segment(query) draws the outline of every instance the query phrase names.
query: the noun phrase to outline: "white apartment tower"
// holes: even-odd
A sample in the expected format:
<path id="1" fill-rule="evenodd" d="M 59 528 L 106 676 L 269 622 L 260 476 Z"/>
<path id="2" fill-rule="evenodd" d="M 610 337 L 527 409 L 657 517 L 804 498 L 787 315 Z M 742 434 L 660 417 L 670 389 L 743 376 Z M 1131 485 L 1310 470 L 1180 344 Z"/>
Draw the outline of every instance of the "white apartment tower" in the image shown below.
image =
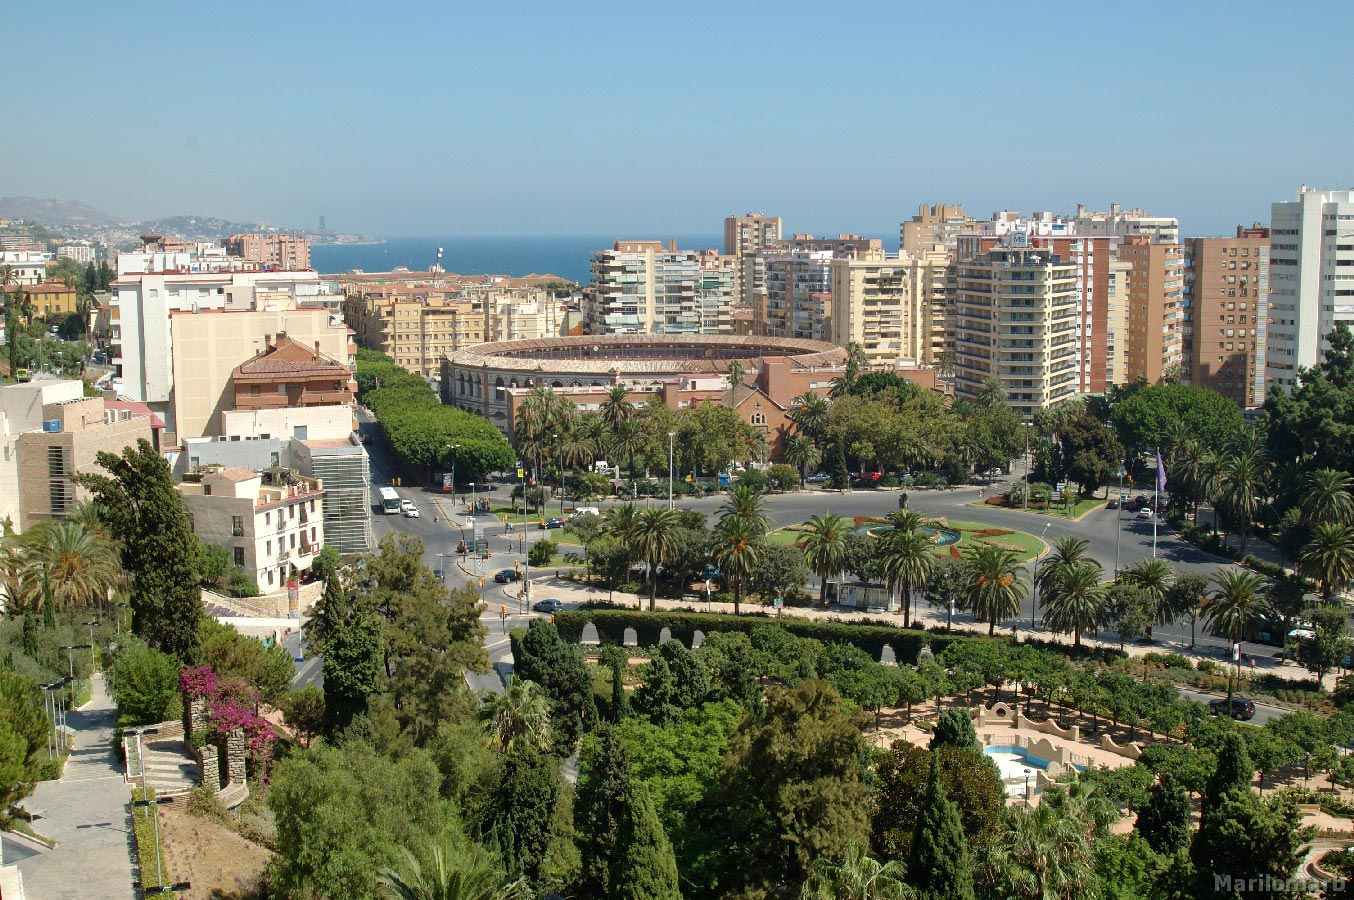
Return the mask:
<path id="1" fill-rule="evenodd" d="M 616 241 L 612 249 L 595 252 L 590 265 L 594 283 L 583 301 L 583 322 L 591 334 L 634 333 L 675 334 L 719 333 L 732 330 L 732 311 L 720 311 L 731 306 L 734 296 L 734 268 L 695 251 L 678 250 L 672 241 L 666 246 L 656 241 Z M 727 326 L 719 321 L 725 316 Z"/>
<path id="2" fill-rule="evenodd" d="M 1319 364 L 1326 347 L 1325 338 L 1339 321 L 1354 326 L 1354 190 L 1318 190 L 1304 185 L 1298 190 L 1294 201 L 1272 203 L 1266 371 L 1269 381 L 1291 391 L 1299 368 Z"/>

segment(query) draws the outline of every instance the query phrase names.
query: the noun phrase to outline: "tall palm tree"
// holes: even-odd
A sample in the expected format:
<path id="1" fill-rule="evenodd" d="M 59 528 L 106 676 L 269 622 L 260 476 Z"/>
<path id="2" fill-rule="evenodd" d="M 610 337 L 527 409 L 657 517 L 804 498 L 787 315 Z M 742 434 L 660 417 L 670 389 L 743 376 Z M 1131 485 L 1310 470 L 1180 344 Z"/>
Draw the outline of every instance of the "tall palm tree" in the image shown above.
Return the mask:
<path id="1" fill-rule="evenodd" d="M 786 443 L 784 454 L 787 462 L 799 469 L 802 487 L 804 483 L 808 469 L 816 467 L 821 461 L 822 457 L 821 452 L 812 439 L 805 435 L 801 434 L 791 437 Z"/>
<path id="2" fill-rule="evenodd" d="M 603 512 L 603 524 L 607 532 L 619 540 L 622 547 L 626 548 L 631 565 L 637 557 L 635 552 L 633 539 L 639 515 L 640 507 L 630 502 L 623 502 Z"/>
<path id="3" fill-rule="evenodd" d="M 551 738 L 550 700 L 535 682 L 513 676 L 504 692 L 494 697 L 482 710 L 503 754 L 527 748 L 547 752 Z"/>
<path id="4" fill-rule="evenodd" d="M 639 558 L 646 562 L 650 587 L 649 596 L 649 611 L 656 610 L 656 593 L 659 568 L 670 559 L 677 546 L 678 519 L 675 511 L 664 508 L 646 508 L 639 511 L 630 538 Z"/>
<path id="5" fill-rule="evenodd" d="M 34 571 L 22 542 L 18 538 L 10 537 L 0 547 L 0 600 L 5 612 L 11 616 L 26 612 L 40 612 L 41 594 L 40 581 L 34 579 Z"/>
<path id="6" fill-rule="evenodd" d="M 988 407 L 1006 403 L 1007 395 L 1005 388 L 1000 379 L 993 377 L 983 379 L 976 398 L 976 402 L 979 406 Z"/>
<path id="7" fill-rule="evenodd" d="M 896 529 L 882 538 L 882 557 L 883 567 L 891 589 L 895 584 L 899 589 L 904 619 L 903 628 L 909 628 L 913 592 L 924 584 L 936 567 L 933 539 L 913 529 L 902 530 Z"/>
<path id="8" fill-rule="evenodd" d="M 764 492 L 752 485 L 738 484 L 729 492 L 719 510 L 719 522 L 722 527 L 735 520 L 740 520 L 749 524 L 759 538 L 770 531 L 772 522 L 767 510 Z"/>
<path id="9" fill-rule="evenodd" d="M 608 390 L 599 410 L 602 420 L 606 423 L 608 430 L 614 432 L 621 423 L 630 419 L 634 412 L 634 405 L 628 398 L 629 392 L 627 388 L 622 385 L 614 385 Z"/>
<path id="10" fill-rule="evenodd" d="M 831 382 L 830 396 L 834 399 L 850 393 L 857 379 L 866 365 L 866 359 L 864 348 L 857 342 L 848 342 L 847 347 L 847 358 L 841 374 L 833 378 Z"/>
<path id="11" fill-rule="evenodd" d="M 800 892 L 800 900 L 904 900 L 913 894 L 905 885 L 903 865 L 894 859 L 882 864 L 868 856 L 868 849 L 858 844 L 853 844 L 847 848 L 846 857 L 839 863 L 826 858 L 816 859 Z"/>
<path id="12" fill-rule="evenodd" d="M 825 398 L 811 391 L 807 391 L 792 400 L 792 408 L 788 416 L 799 434 L 806 436 L 818 443 L 826 433 L 829 420 L 829 403 Z"/>
<path id="13" fill-rule="evenodd" d="M 1327 601 L 1333 600 L 1336 589 L 1354 577 L 1354 526 L 1325 522 L 1315 526 L 1308 541 L 1299 552 L 1298 561 L 1303 572 L 1320 583 L 1322 595 Z"/>
<path id="14" fill-rule="evenodd" d="M 1203 609 L 1203 616 L 1214 634 L 1226 638 L 1233 644 L 1237 644 L 1269 609 L 1264 594 L 1267 581 L 1258 574 L 1238 569 L 1219 569 L 1214 575 L 1215 589 L 1210 595 Z M 1229 677 L 1228 688 L 1228 708 L 1230 708 L 1234 685 Z M 1239 655 L 1236 661 L 1236 670 L 1239 678 L 1240 662 Z"/>
<path id="15" fill-rule="evenodd" d="M 631 477 L 635 478 L 635 457 L 644 450 L 648 442 L 647 436 L 641 424 L 633 418 L 626 418 L 612 428 L 610 439 L 610 453 L 618 460 L 625 460 Z"/>
<path id="16" fill-rule="evenodd" d="M 1310 472 L 1304 481 L 1304 491 L 1301 503 L 1301 510 L 1305 523 L 1312 527 L 1324 522 L 1342 525 L 1354 524 L 1354 478 L 1342 471 L 1326 468 Z"/>
<path id="17" fill-rule="evenodd" d="M 531 900 L 535 895 L 524 879 L 507 880 L 491 854 L 469 841 L 453 843 L 456 838 L 434 842 L 427 852 L 429 865 L 425 868 L 414 855 L 405 849 L 403 871 L 386 868 L 377 878 L 388 900 Z"/>
<path id="18" fill-rule="evenodd" d="M 746 373 L 746 365 L 740 360 L 734 359 L 726 366 L 726 373 L 731 390 L 743 385 Z"/>
<path id="19" fill-rule="evenodd" d="M 1166 560 L 1157 558 L 1145 558 L 1135 565 L 1124 570 L 1121 575 L 1122 578 L 1135 584 L 1150 605 L 1151 612 L 1150 623 L 1165 625 L 1170 615 L 1165 602 L 1169 591 L 1175 579 L 1174 569 Z M 1151 638 L 1151 625 L 1148 625 L 1147 637 Z"/>
<path id="20" fill-rule="evenodd" d="M 1024 577 L 1015 552 L 985 544 L 975 549 L 968 558 L 963 605 L 989 624 L 989 635 L 994 635 L 996 623 L 1015 617 L 1019 612 L 1024 590 Z"/>
<path id="21" fill-rule="evenodd" d="M 111 547 L 100 533 L 73 522 L 52 522 L 31 530 L 25 537 L 30 549 L 27 562 L 34 570 L 34 578 L 46 578 L 47 589 L 53 603 L 59 608 L 102 604 L 108 602 L 109 592 L 119 583 L 121 571 Z"/>
<path id="22" fill-rule="evenodd" d="M 1246 542 L 1251 524 L 1257 517 L 1264 503 L 1263 493 L 1265 489 L 1265 467 L 1263 457 L 1258 453 L 1244 453 L 1228 457 L 1221 467 L 1218 477 L 1219 496 L 1223 509 L 1232 523 L 1239 529 L 1241 554 L 1245 556 Z"/>
<path id="23" fill-rule="evenodd" d="M 1041 591 L 1046 590 L 1051 582 L 1060 576 L 1065 571 L 1085 560 L 1089 542 L 1072 535 L 1064 535 L 1054 542 L 1048 555 L 1037 565 L 1034 582 Z"/>
<path id="24" fill-rule="evenodd" d="M 735 615 L 739 614 L 743 590 L 759 559 L 764 542 L 765 531 L 753 519 L 736 516 L 731 516 L 722 520 L 715 531 L 713 555 L 723 575 L 733 591 Z"/>
<path id="25" fill-rule="evenodd" d="M 800 543 L 809 567 L 820 579 L 819 605 L 826 605 L 827 583 L 830 577 L 841 572 L 845 563 L 846 538 L 849 532 L 849 523 L 842 517 L 832 512 L 813 516 L 802 530 L 804 536 Z"/>
<path id="26" fill-rule="evenodd" d="M 1092 560 L 1079 560 L 1057 570 L 1043 587 L 1044 621 L 1055 633 L 1071 631 L 1074 635 L 1074 648 L 1080 649 L 1082 631 L 1096 628 L 1104 619 L 1107 592 L 1102 582 L 1103 570 Z"/>
<path id="27" fill-rule="evenodd" d="M 986 881 L 992 886 L 994 896 L 1048 900 L 1075 900 L 1086 895 L 1086 886 L 1095 880 L 1096 844 L 1108 832 L 1109 822 L 1118 817 L 1114 807 L 1096 794 L 1091 783 L 1078 781 L 1066 787 L 1059 785 L 1048 789 L 1033 810 L 1011 811 L 1007 827 L 993 844 L 990 853 L 980 858 Z"/>
<path id="28" fill-rule="evenodd" d="M 921 513 L 911 509 L 899 509 L 886 514 L 885 519 L 890 525 L 893 533 L 913 532 L 922 527 L 927 519 Z"/>

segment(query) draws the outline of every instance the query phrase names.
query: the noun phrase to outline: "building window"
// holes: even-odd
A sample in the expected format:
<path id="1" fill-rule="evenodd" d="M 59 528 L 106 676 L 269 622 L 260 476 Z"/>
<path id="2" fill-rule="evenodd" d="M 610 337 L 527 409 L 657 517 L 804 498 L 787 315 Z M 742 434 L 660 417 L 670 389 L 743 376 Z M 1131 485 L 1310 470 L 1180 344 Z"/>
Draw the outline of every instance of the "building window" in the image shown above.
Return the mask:
<path id="1" fill-rule="evenodd" d="M 265 546 L 265 557 L 272 557 L 272 544 L 271 540 L 267 540 Z"/>
<path id="2" fill-rule="evenodd" d="M 236 537 L 242 537 L 244 533 L 243 520 L 242 516 L 232 516 L 232 534 Z"/>
<path id="3" fill-rule="evenodd" d="M 240 567 L 244 567 L 244 550 L 240 547 L 233 547 L 233 561 L 235 566 Z"/>

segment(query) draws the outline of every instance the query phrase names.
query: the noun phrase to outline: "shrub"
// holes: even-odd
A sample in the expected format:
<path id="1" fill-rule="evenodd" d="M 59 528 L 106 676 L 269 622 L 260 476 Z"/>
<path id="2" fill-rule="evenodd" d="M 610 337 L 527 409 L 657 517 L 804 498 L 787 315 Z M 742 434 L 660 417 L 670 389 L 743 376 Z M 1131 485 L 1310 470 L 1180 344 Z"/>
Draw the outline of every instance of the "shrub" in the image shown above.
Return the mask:
<path id="1" fill-rule="evenodd" d="M 558 549 L 558 544 L 552 540 L 543 539 L 531 545 L 528 554 L 528 564 L 536 568 L 547 566 Z"/>
<path id="2" fill-rule="evenodd" d="M 177 660 L 132 638 L 126 638 L 115 656 L 110 674 L 112 690 L 118 706 L 120 723 L 127 726 L 147 725 L 178 718 L 180 707 L 178 687 L 179 667 Z"/>
<path id="3" fill-rule="evenodd" d="M 895 474 L 889 473 L 891 474 L 884 475 L 879 483 L 881 487 L 888 488 L 898 488 L 900 484 L 900 478 Z"/>
<path id="4" fill-rule="evenodd" d="M 1277 564 L 1263 560 L 1251 554 L 1247 554 L 1242 561 L 1242 564 L 1256 572 L 1272 578 L 1282 578 L 1286 573 L 1283 567 Z"/>
<path id="5" fill-rule="evenodd" d="M 738 486 L 748 485 L 760 491 L 765 491 L 768 483 L 768 476 L 761 471 L 753 468 L 749 468 L 741 474 L 737 481 Z"/>
<path id="6" fill-rule="evenodd" d="M 775 464 L 768 469 L 766 474 L 772 488 L 779 491 L 791 491 L 797 489 L 800 483 L 799 472 L 795 467 L 784 464 Z"/>
<path id="7" fill-rule="evenodd" d="M 930 488 L 939 489 L 947 488 L 949 483 L 946 477 L 937 473 L 931 472 L 922 472 L 915 476 L 914 483 L 915 487 L 922 489 L 926 489 Z"/>

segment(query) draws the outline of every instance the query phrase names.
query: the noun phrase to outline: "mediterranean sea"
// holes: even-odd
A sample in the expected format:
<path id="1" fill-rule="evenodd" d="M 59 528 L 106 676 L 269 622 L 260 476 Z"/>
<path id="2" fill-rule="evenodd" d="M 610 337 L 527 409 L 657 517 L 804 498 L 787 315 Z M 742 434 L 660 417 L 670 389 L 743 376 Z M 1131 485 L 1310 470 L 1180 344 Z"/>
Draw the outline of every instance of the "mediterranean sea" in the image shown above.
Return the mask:
<path id="1" fill-rule="evenodd" d="M 580 284 L 590 283 L 589 262 L 594 251 L 611 247 L 615 236 L 463 237 L 390 238 L 383 244 L 339 244 L 313 245 L 311 251 L 312 265 L 321 274 L 343 274 L 355 269 L 371 272 L 389 271 L 400 266 L 415 270 L 426 270 L 435 262 L 437 247 L 444 247 L 442 265 L 447 272 L 465 275 L 494 274 L 517 276 L 532 274 L 552 274 Z M 634 239 L 676 239 L 681 249 L 722 248 L 722 235 L 665 235 L 636 235 Z"/>

